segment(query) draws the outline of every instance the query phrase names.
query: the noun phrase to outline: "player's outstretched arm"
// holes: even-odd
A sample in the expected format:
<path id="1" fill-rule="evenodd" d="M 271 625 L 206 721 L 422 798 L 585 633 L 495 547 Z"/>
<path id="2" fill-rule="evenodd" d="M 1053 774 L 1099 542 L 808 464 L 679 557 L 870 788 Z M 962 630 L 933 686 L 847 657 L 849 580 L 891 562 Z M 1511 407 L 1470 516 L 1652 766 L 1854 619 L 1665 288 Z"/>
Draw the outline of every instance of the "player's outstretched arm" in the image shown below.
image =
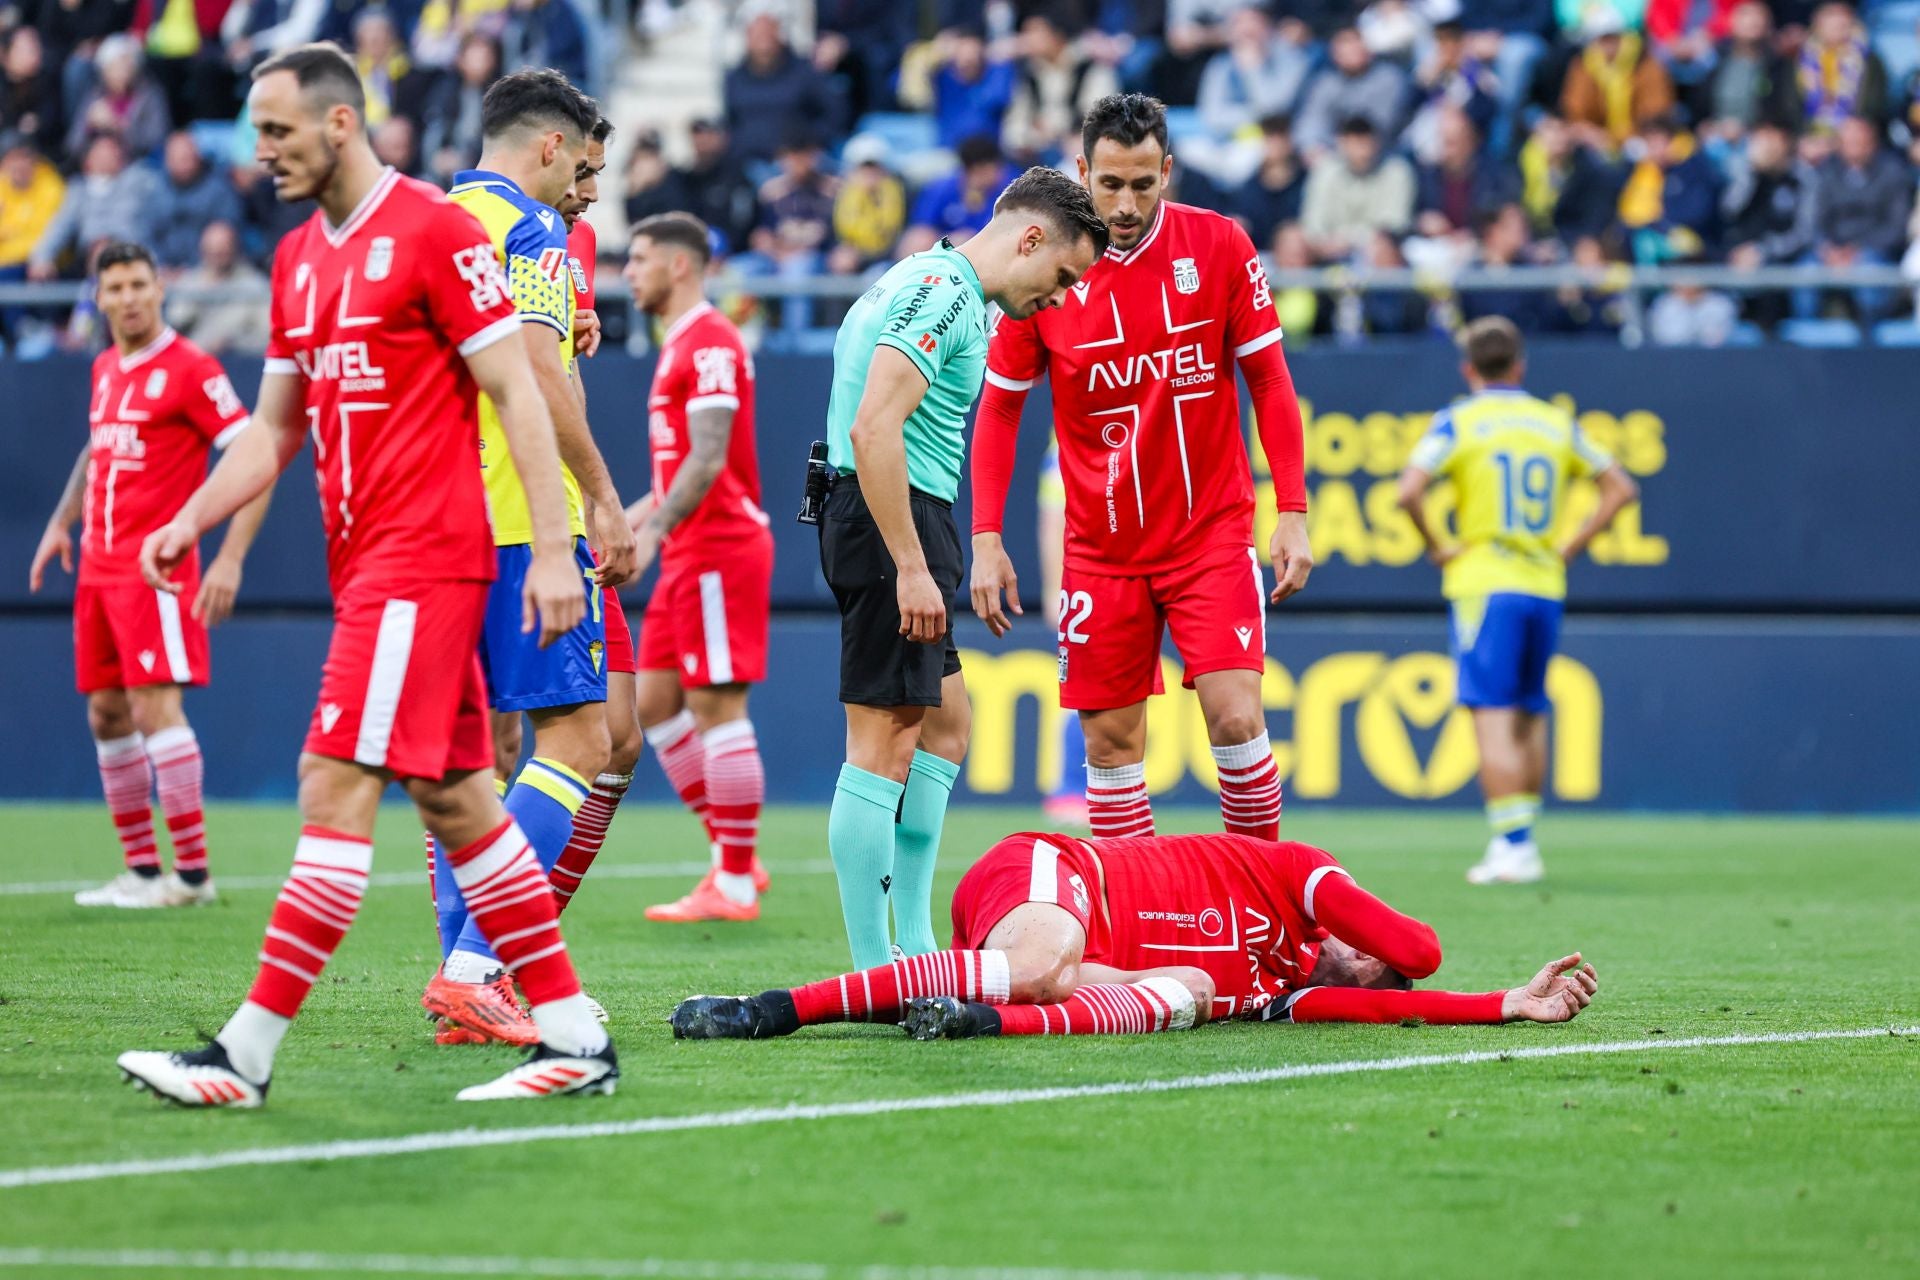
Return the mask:
<path id="1" fill-rule="evenodd" d="M 268 492 L 283 469 L 301 449 L 306 433 L 301 380 L 295 374 L 271 372 L 265 375 L 251 425 L 234 438 L 209 476 L 170 522 L 148 536 L 142 548 L 140 562 L 143 576 L 150 586 L 177 595 L 183 588 L 171 576 L 204 532 Z"/>
<path id="2" fill-rule="evenodd" d="M 700 506 L 726 465 L 736 410 L 717 405 L 689 411 L 687 415 L 689 450 L 665 495 L 652 495 L 628 508 L 626 517 L 636 536 L 635 576 L 645 572 L 665 537 Z"/>
<path id="3" fill-rule="evenodd" d="M 1594 511 L 1562 549 L 1563 560 L 1570 562 L 1579 556 L 1598 533 L 1608 527 L 1621 510 L 1639 499 L 1639 486 L 1617 460 L 1595 477 L 1601 499 Z"/>
<path id="4" fill-rule="evenodd" d="M 1502 1020 L 1553 1023 L 1569 1021 L 1589 1005 L 1597 989 L 1597 974 L 1592 964 L 1584 962 L 1580 953 L 1576 952 L 1547 963 L 1525 986 L 1513 988 L 1503 995 Z"/>
<path id="5" fill-rule="evenodd" d="M 1276 580 L 1269 602 L 1279 603 L 1304 589 L 1314 564 L 1308 530 L 1304 464 L 1303 425 L 1296 392 L 1280 344 L 1276 341 L 1239 360 L 1239 369 L 1249 388 L 1261 445 L 1272 477 L 1278 514 L 1269 549 Z"/>
<path id="6" fill-rule="evenodd" d="M 218 626 L 230 617 L 241 585 L 245 558 L 265 518 L 271 504 L 274 488 L 270 486 L 240 509 L 230 521 L 219 550 L 203 575 L 201 588 L 191 608 L 192 616 L 208 627 Z"/>
<path id="7" fill-rule="evenodd" d="M 71 527 L 81 513 L 91 450 L 90 444 L 83 446 L 35 553 L 30 568 L 30 592 L 37 593 L 43 585 L 45 568 L 57 555 L 64 570 L 71 575 L 74 567 Z"/>
<path id="8" fill-rule="evenodd" d="M 896 567 L 901 634 L 918 643 L 935 643 L 947 633 L 947 603 L 931 575 L 911 516 L 904 436 L 904 424 L 927 392 L 928 379 L 907 355 L 885 343 L 874 350 L 863 395 L 849 433 L 862 495 Z"/>
<path id="9" fill-rule="evenodd" d="M 1392 1023 L 1412 1019 L 1434 1025 L 1468 1025 L 1528 1021 L 1553 1024 L 1572 1020 L 1590 1003 L 1599 985 L 1594 968 L 1576 952 L 1548 963 L 1528 984 L 1505 991 L 1466 993 L 1431 990 L 1380 990 L 1350 987 L 1321 986 L 1306 988 L 1262 1013 L 1269 1020 L 1284 1018 L 1297 1023 L 1326 1022 Z"/>
<path id="10" fill-rule="evenodd" d="M 526 575 L 523 597 L 523 632 L 539 629 L 542 648 L 563 636 L 582 620 L 586 606 L 585 587 L 571 553 L 567 506 L 551 415 L 522 345 L 507 341 L 488 344 L 465 358 L 478 387 L 494 402 L 511 458 L 525 490 L 533 536 L 533 556 Z"/>
<path id="11" fill-rule="evenodd" d="M 570 468 L 590 506 L 589 519 L 590 540 L 599 559 L 598 579 L 603 586 L 617 587 L 636 579 L 634 537 L 624 517 L 624 510 L 604 461 L 591 436 L 581 396 L 546 325 L 530 324 L 523 326 L 523 341 L 540 394 L 545 398 L 560 459 Z"/>

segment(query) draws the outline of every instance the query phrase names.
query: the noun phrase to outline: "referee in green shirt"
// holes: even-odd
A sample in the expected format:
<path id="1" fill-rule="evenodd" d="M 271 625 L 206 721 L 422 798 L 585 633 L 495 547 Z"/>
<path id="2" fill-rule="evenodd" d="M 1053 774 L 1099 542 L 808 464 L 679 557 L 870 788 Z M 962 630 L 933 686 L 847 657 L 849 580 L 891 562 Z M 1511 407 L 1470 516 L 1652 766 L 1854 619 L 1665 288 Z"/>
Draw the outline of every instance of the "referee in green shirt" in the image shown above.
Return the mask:
<path id="1" fill-rule="evenodd" d="M 866 969 L 890 962 L 889 899 L 897 944 L 910 956 L 937 950 L 930 909 L 934 866 L 948 797 L 969 743 L 971 714 L 947 608 L 963 580 L 962 544 L 951 512 L 963 463 L 965 415 L 980 391 L 986 368 L 989 302 L 1020 319 L 1057 304 L 1106 249 L 1109 236 L 1084 187 L 1056 170 L 1033 167 L 1001 193 L 992 220 L 961 248 L 947 242 L 897 263 L 855 302 L 837 332 L 829 413 L 829 463 L 837 473 L 820 525 L 822 569 L 842 614 L 840 698 L 846 707 L 848 755 L 839 777 L 829 820 L 829 839 L 855 968 Z"/>

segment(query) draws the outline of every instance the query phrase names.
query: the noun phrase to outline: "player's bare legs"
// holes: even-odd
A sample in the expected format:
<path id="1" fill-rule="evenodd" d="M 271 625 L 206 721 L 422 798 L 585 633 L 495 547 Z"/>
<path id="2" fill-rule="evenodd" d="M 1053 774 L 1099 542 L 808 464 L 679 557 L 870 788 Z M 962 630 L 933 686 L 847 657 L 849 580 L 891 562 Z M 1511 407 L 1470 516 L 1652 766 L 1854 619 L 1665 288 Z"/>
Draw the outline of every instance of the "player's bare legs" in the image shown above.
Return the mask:
<path id="1" fill-rule="evenodd" d="M 646 918 L 659 922 L 682 923 L 721 921 L 746 922 L 758 919 L 758 900 L 769 880 L 757 856 L 760 813 L 764 800 L 764 769 L 754 728 L 748 716 L 749 685 L 738 682 L 681 689 L 673 672 L 648 672 L 663 686 L 671 682 L 671 703 L 666 689 L 656 694 L 648 709 L 661 717 L 655 723 L 671 723 L 674 717 L 687 716 L 692 729 L 662 736 L 697 768 L 713 853 L 713 865 L 689 893 L 677 901 L 647 907 Z"/>
<path id="2" fill-rule="evenodd" d="M 1471 883 L 1532 883 L 1542 877 L 1543 869 L 1532 829 L 1538 814 L 1547 761 L 1547 717 L 1521 708 L 1473 708 L 1473 719 L 1481 760 L 1479 778 L 1493 835 L 1484 859 L 1467 873 Z"/>
<path id="3" fill-rule="evenodd" d="M 1220 784 L 1220 799 L 1224 828 L 1227 832 L 1271 840 L 1278 840 L 1282 801 L 1281 781 L 1267 732 L 1261 690 L 1262 672 L 1232 668 L 1195 675 L 1194 688 L 1205 722 Z"/>
<path id="4" fill-rule="evenodd" d="M 182 686 L 172 683 L 95 690 L 88 695 L 88 724 L 94 739 L 105 799 L 122 845 L 126 870 L 100 888 L 75 894 L 78 904 L 129 907 L 190 906 L 215 901 L 216 894 L 208 875 L 202 797 L 203 762 L 197 741 L 183 711 Z M 168 827 L 174 850 L 174 874 L 162 875 L 151 802 L 157 780 L 161 811 Z"/>
<path id="5" fill-rule="evenodd" d="M 1147 720 L 1147 703 L 1143 700 L 1128 706 L 1079 712 L 1086 746 L 1088 819 L 1092 836 L 1108 838 L 1154 835 L 1151 806 L 1144 779 Z"/>

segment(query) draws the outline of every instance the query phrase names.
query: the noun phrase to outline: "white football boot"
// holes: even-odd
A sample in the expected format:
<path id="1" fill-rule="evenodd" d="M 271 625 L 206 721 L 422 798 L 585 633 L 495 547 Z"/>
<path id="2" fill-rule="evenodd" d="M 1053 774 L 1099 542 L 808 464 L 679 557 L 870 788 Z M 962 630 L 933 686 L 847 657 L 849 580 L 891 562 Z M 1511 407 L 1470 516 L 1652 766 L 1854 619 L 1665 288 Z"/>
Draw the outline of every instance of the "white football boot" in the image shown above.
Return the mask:
<path id="1" fill-rule="evenodd" d="M 461 1090 L 455 1097 L 460 1101 L 511 1100 L 561 1096 L 569 1094 L 614 1094 L 619 1075 L 617 1059 L 611 1042 L 600 1051 L 590 1055 L 565 1053 L 541 1042 L 524 1063 L 492 1081 Z"/>
<path id="2" fill-rule="evenodd" d="M 77 905 L 92 907 L 109 907 L 125 909 L 155 909 L 172 905 L 166 876 L 143 877 L 129 869 L 97 888 L 78 892 L 73 897 Z"/>
<path id="3" fill-rule="evenodd" d="M 216 1039 L 199 1050 L 183 1052 L 131 1051 L 119 1055 L 118 1064 L 126 1080 L 165 1099 L 187 1107 L 259 1108 L 264 1101 L 269 1082 L 253 1083 L 235 1071 L 225 1049 Z"/>
<path id="4" fill-rule="evenodd" d="M 218 893 L 210 876 L 196 885 L 187 883 L 176 873 L 169 872 L 164 878 L 168 899 L 165 905 L 176 907 L 186 907 L 210 905 L 218 901 Z"/>
<path id="5" fill-rule="evenodd" d="M 1536 883 L 1543 879 L 1544 869 L 1538 847 L 1532 840 L 1516 845 L 1498 836 L 1490 841 L 1481 861 L 1467 870 L 1466 877 L 1469 883 L 1476 885 Z"/>

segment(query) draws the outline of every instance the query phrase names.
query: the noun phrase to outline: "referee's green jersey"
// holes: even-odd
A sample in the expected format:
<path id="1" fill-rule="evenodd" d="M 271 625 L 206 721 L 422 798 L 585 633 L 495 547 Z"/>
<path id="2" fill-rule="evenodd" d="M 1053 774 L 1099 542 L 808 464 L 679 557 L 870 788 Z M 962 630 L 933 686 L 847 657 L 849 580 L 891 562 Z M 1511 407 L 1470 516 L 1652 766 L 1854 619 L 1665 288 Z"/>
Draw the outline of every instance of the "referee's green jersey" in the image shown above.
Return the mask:
<path id="1" fill-rule="evenodd" d="M 876 346 L 888 345 L 904 353 L 927 380 L 928 391 L 903 426 L 909 486 L 951 503 L 957 494 L 964 453 L 964 418 L 983 385 L 987 353 L 986 298 L 971 262 L 944 240 L 938 247 L 899 261 L 855 302 L 838 329 L 834 350 L 834 372 L 828 412 L 829 463 L 842 474 L 857 471 L 850 436 Z"/>

